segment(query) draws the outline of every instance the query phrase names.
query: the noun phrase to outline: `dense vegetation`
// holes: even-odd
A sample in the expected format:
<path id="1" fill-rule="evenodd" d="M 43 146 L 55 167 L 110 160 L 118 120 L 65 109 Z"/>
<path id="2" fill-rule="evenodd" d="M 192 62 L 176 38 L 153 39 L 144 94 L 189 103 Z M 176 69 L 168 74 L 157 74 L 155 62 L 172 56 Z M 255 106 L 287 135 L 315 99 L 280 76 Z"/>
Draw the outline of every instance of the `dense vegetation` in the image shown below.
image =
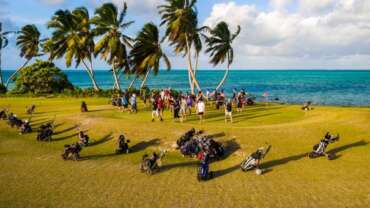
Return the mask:
<path id="1" fill-rule="evenodd" d="M 15 79 L 15 86 L 11 93 L 20 94 L 24 94 L 26 93 L 37 94 L 60 93 L 66 90 L 72 90 L 73 88 L 72 84 L 69 81 L 66 75 L 58 68 L 51 62 L 46 62 L 38 60 L 33 64 L 24 68 Z"/>

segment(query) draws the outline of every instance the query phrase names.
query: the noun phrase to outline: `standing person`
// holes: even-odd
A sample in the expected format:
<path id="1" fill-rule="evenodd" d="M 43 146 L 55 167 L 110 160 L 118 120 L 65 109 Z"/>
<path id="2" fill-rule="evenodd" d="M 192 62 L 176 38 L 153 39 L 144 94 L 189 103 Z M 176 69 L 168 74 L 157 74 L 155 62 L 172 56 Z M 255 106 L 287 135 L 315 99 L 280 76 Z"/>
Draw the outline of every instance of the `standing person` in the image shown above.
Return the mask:
<path id="1" fill-rule="evenodd" d="M 180 105 L 180 120 L 181 124 L 184 120 L 186 120 L 187 103 L 187 99 L 183 96 L 181 96 Z"/>
<path id="2" fill-rule="evenodd" d="M 189 94 L 188 93 L 187 100 L 187 110 L 189 113 L 190 116 L 192 112 L 193 101 L 192 96 Z"/>
<path id="3" fill-rule="evenodd" d="M 243 108 L 244 101 L 244 97 L 242 92 L 240 92 L 237 97 L 237 112 L 242 112 Z"/>
<path id="4" fill-rule="evenodd" d="M 204 118 L 205 114 L 205 104 L 203 100 L 203 98 L 201 98 L 198 102 L 196 106 L 196 109 L 199 117 L 200 123 L 203 123 Z"/>
<path id="5" fill-rule="evenodd" d="M 137 104 L 136 95 L 137 94 L 133 93 L 130 99 L 131 107 L 131 112 L 133 112 L 137 113 Z"/>
<path id="6" fill-rule="evenodd" d="M 158 117 L 157 104 L 156 99 L 153 95 L 151 99 L 152 109 L 152 122 L 156 121 L 155 120 L 155 117 Z"/>
<path id="7" fill-rule="evenodd" d="M 157 99 L 157 114 L 160 119 L 160 121 L 163 121 L 163 115 L 164 105 L 164 101 L 161 96 Z"/>
<path id="8" fill-rule="evenodd" d="M 180 111 L 180 98 L 172 98 L 173 100 L 173 108 L 174 120 L 179 119 L 180 117 L 179 113 Z"/>
<path id="9" fill-rule="evenodd" d="M 233 123 L 232 108 L 232 100 L 230 99 L 229 98 L 225 106 L 225 123 L 229 122 L 228 121 L 228 117 L 229 118 L 231 123 Z"/>

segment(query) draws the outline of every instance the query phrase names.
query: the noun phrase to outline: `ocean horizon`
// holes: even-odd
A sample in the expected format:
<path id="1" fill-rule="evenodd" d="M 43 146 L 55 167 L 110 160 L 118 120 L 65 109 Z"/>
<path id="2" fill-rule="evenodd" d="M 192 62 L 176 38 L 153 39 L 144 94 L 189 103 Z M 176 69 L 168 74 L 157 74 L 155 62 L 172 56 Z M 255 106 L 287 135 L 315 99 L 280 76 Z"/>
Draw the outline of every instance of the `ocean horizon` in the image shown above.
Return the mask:
<path id="1" fill-rule="evenodd" d="M 261 94 L 268 92 L 270 101 L 278 100 L 280 102 L 294 104 L 310 101 L 316 104 L 321 105 L 352 106 L 370 106 L 370 70 L 354 70 L 322 69 L 310 70 L 306 69 L 288 70 L 281 69 L 247 70 L 239 70 L 235 69 L 230 71 L 229 76 L 222 88 L 229 97 L 234 89 L 240 90 L 242 89 L 254 96 L 260 101 L 265 101 Z M 181 69 L 177 69 L 169 71 L 161 70 L 156 77 L 152 73 L 148 79 L 146 85 L 150 88 L 171 88 L 184 92 L 188 92 L 189 88 L 187 70 Z M 224 70 L 211 70 L 203 69 L 198 71 L 197 76 L 203 91 L 214 89 L 222 78 L 224 74 Z M 83 88 L 91 87 L 90 81 L 84 70 L 67 69 L 62 71 L 66 74 L 73 85 Z M 113 80 L 111 72 L 100 69 L 95 71 L 96 80 L 101 88 L 105 89 L 109 89 L 113 87 Z M 121 88 L 126 88 L 134 77 L 121 76 Z M 6 80 L 14 70 L 3 70 L 3 75 Z M 135 87 L 140 87 L 141 81 L 136 82 Z"/>

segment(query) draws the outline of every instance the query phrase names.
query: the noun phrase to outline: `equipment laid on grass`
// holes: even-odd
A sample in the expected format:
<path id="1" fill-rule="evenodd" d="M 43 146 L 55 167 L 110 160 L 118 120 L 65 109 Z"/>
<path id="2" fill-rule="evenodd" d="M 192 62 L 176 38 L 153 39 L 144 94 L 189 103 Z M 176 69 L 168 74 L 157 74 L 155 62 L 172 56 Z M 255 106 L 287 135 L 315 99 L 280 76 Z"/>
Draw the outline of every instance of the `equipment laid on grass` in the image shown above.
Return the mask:
<path id="1" fill-rule="evenodd" d="M 145 155 L 143 156 L 142 161 L 140 167 L 141 172 L 145 172 L 149 175 L 155 174 L 153 173 L 160 171 L 161 164 L 161 160 L 163 159 L 165 155 L 165 151 L 162 151 L 158 154 L 154 152 L 151 156 Z"/>
<path id="2" fill-rule="evenodd" d="M 129 152 L 129 146 L 130 140 L 126 140 L 124 136 L 125 135 L 120 135 L 118 141 L 118 147 L 116 151 L 116 154 L 128 154 Z"/>
<path id="3" fill-rule="evenodd" d="M 319 144 L 314 145 L 313 150 L 312 152 L 308 154 L 309 158 L 313 159 L 318 157 L 325 156 L 330 160 L 334 159 L 335 157 L 335 155 L 326 153 L 326 149 L 329 143 L 333 143 L 337 141 L 339 141 L 340 137 L 339 134 L 335 137 L 328 132 L 320 142 Z"/>
<path id="4" fill-rule="evenodd" d="M 261 170 L 259 166 L 262 160 L 267 154 L 270 150 L 271 149 L 271 145 L 267 145 L 267 147 L 263 147 L 259 148 L 258 149 L 257 151 L 253 153 L 249 156 L 241 163 L 241 167 L 242 171 L 247 171 L 251 170 L 256 169 L 256 173 L 257 175 L 262 174 L 263 171 Z"/>
<path id="5" fill-rule="evenodd" d="M 80 157 L 80 155 L 79 154 L 82 149 L 81 145 L 78 142 L 71 145 L 64 145 L 64 153 L 62 154 L 62 158 L 65 160 L 72 160 L 77 161 Z"/>
<path id="6" fill-rule="evenodd" d="M 49 123 L 41 125 L 37 135 L 37 141 L 50 141 L 52 140 L 53 130 L 53 125 L 52 123 Z"/>
<path id="7" fill-rule="evenodd" d="M 225 152 L 222 144 L 216 141 L 210 136 L 199 136 L 204 132 L 202 131 L 198 131 L 198 132 L 193 128 L 185 134 L 177 141 L 178 149 L 180 149 L 181 154 L 185 156 L 195 156 L 200 152 L 206 152 L 209 156 L 210 158 L 221 159 L 224 155 Z"/>

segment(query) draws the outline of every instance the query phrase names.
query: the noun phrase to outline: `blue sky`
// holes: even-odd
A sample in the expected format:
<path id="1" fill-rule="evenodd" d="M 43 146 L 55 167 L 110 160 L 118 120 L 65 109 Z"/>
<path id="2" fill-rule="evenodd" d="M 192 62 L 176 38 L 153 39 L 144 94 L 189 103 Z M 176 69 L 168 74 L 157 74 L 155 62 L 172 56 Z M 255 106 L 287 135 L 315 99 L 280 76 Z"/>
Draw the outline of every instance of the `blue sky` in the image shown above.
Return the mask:
<path id="1" fill-rule="evenodd" d="M 199 13 L 199 24 L 213 26 L 220 21 L 227 21 L 234 30 L 238 24 L 242 27 L 242 32 L 234 44 L 235 52 L 234 69 L 369 69 L 370 61 L 370 1 L 366 0 L 198 0 L 197 6 Z M 45 38 L 51 34 L 46 28 L 45 24 L 57 9 L 71 9 L 81 6 L 88 7 L 92 15 L 95 7 L 109 0 L 0 0 L 0 21 L 4 23 L 4 30 L 15 30 L 26 24 L 36 24 Z M 134 20 L 135 24 L 125 32 L 133 37 L 147 21 L 159 22 L 156 6 L 164 0 L 126 0 L 129 7 L 127 20 Z M 20 66 L 24 60 L 18 57 L 19 52 L 15 45 L 15 37 L 12 37 L 10 46 L 3 50 L 3 69 L 14 69 Z M 167 45 L 165 50 L 171 58 L 174 68 L 184 68 L 186 64 L 184 59 L 175 55 Z M 200 63 L 200 67 L 206 69 L 212 68 L 207 55 L 203 54 Z M 104 62 L 98 59 L 94 61 L 97 68 L 102 69 L 109 68 Z M 63 60 L 55 61 L 60 68 L 65 68 Z M 117 4 L 122 4 L 122 0 L 111 0 Z M 218 68 L 224 68 L 221 64 Z"/>

